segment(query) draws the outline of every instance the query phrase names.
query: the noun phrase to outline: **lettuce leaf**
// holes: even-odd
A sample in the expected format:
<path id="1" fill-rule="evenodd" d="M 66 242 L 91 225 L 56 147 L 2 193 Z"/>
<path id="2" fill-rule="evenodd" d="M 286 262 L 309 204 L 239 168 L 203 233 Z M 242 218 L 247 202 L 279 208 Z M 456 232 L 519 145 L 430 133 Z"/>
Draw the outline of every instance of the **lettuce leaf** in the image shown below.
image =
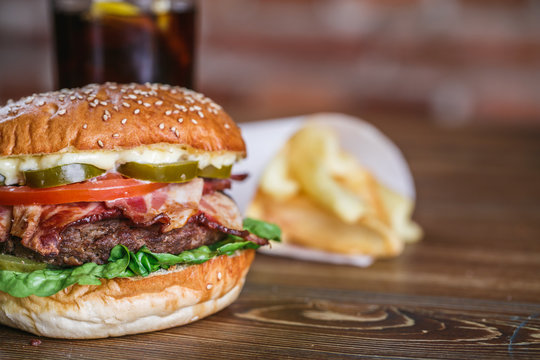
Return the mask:
<path id="1" fill-rule="evenodd" d="M 144 246 L 136 252 L 132 252 L 126 247 L 122 245 L 115 246 L 111 251 L 107 264 L 101 265 L 90 263 L 75 267 L 62 269 L 44 269 L 26 273 L 7 270 L 0 270 L 0 291 L 5 292 L 15 297 L 26 297 L 31 295 L 44 296 L 50 296 L 74 284 L 87 285 L 101 285 L 100 278 L 109 279 L 136 276 L 146 276 L 160 269 L 168 269 L 171 265 L 184 264 L 190 265 L 203 263 L 214 257 L 222 255 L 233 255 L 237 250 L 250 249 L 257 249 L 259 245 L 234 236 L 228 236 L 226 239 L 211 245 L 185 251 L 177 255 L 162 253 L 153 253 Z M 280 241 L 280 229 L 276 226 L 257 220 L 247 218 L 244 222 L 244 228 L 259 237 L 271 240 Z"/>
<path id="2" fill-rule="evenodd" d="M 243 226 L 245 230 L 247 230 L 251 233 L 261 238 L 277 241 L 281 241 L 281 229 L 277 225 L 269 223 L 263 221 L 250 218 L 245 218 L 243 222 Z"/>

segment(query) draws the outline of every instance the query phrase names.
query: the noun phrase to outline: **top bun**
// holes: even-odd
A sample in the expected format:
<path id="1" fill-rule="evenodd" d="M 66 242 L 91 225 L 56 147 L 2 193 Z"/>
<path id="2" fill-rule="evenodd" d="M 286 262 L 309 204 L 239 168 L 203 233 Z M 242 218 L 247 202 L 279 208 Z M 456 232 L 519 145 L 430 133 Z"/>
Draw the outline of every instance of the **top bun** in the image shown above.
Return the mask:
<path id="1" fill-rule="evenodd" d="M 26 155 L 55 153 L 65 149 L 78 150 L 106 150 L 127 149 L 143 145 L 162 143 L 175 144 L 202 151 L 235 152 L 244 157 L 246 152 L 240 130 L 222 108 L 204 95 L 187 89 L 158 84 L 125 84 L 107 83 L 102 85 L 91 84 L 81 88 L 67 89 L 35 95 L 8 104 L 0 109 L 0 156 Z"/>

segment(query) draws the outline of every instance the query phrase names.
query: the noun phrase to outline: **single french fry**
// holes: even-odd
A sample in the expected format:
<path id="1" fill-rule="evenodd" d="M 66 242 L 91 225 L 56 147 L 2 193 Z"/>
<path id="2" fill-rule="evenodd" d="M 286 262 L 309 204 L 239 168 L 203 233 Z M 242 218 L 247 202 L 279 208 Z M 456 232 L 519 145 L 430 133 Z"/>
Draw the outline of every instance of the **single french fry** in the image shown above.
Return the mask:
<path id="1" fill-rule="evenodd" d="M 342 187 L 333 178 L 325 162 L 331 161 L 328 157 L 331 150 L 331 145 L 327 130 L 316 126 L 306 126 L 294 135 L 289 142 L 289 169 L 292 175 L 299 183 L 302 189 L 307 193 L 309 197 L 322 206 L 330 210 L 346 223 L 353 223 L 362 217 L 366 210 L 364 202 L 352 192 Z M 320 161 L 323 159 L 327 161 Z"/>
<path id="2" fill-rule="evenodd" d="M 277 199 L 285 199 L 298 193 L 299 189 L 299 185 L 295 180 L 290 177 L 289 172 L 288 155 L 289 157 L 288 145 L 285 145 L 279 152 L 268 164 L 265 169 L 260 180 L 260 188 L 266 193 L 271 195 Z"/>

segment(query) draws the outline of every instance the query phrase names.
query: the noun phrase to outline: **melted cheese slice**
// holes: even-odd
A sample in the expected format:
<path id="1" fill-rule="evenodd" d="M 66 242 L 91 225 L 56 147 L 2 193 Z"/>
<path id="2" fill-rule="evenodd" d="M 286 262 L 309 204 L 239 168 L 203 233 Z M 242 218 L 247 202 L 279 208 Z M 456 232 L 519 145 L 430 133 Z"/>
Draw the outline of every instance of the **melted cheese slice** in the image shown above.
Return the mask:
<path id="1" fill-rule="evenodd" d="M 186 148 L 181 146 L 161 143 L 120 150 L 107 150 L 79 151 L 72 149 L 66 149 L 58 153 L 39 155 L 28 155 L 0 157 L 0 174 L 4 176 L 6 185 L 18 184 L 23 182 L 23 171 L 30 170 L 38 170 L 74 163 L 81 163 L 90 164 L 107 171 L 115 169 L 118 164 L 132 161 L 136 162 L 153 164 L 170 163 L 187 160 L 192 161 L 198 161 L 198 165 L 201 169 L 211 165 L 218 168 L 231 165 L 242 158 L 240 153 L 223 151 L 217 152 L 210 152 Z"/>

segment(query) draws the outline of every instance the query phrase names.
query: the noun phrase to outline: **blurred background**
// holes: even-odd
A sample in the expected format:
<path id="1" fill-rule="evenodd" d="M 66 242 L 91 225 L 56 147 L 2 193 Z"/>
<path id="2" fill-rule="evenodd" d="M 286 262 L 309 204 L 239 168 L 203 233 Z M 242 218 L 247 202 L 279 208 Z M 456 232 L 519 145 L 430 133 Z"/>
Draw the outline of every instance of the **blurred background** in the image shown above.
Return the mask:
<path id="1" fill-rule="evenodd" d="M 367 117 L 373 112 L 395 114 L 404 118 L 419 117 L 448 126 L 458 126 L 472 123 L 518 125 L 540 125 L 540 1 L 533 0 L 204 0 L 199 2 L 199 18 L 196 69 L 196 89 L 212 97 L 240 121 L 295 115 L 323 111 L 349 112 Z M 45 0 L 0 0 L 0 103 L 36 92 L 55 89 L 54 54 L 49 2 Z"/>

